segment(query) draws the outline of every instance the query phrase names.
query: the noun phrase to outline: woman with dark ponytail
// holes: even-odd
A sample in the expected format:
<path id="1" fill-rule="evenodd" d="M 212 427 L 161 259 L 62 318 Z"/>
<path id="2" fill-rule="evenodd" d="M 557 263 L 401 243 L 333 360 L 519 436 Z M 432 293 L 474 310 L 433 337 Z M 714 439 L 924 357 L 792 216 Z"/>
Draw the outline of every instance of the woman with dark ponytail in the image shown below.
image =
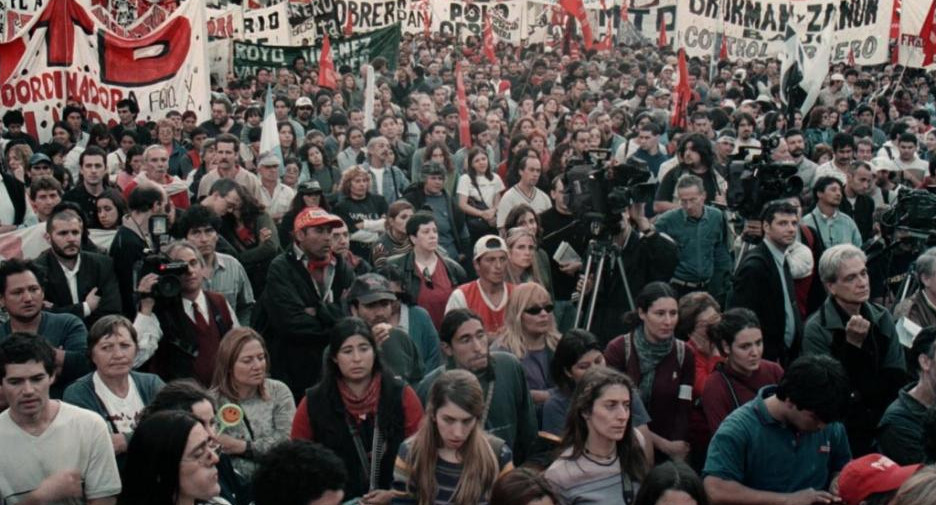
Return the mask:
<path id="1" fill-rule="evenodd" d="M 624 372 L 635 381 L 641 397 L 651 417 L 649 428 L 655 452 L 655 461 L 662 461 L 669 459 L 685 460 L 689 454 L 688 434 L 695 366 L 692 350 L 684 342 L 673 338 L 678 319 L 677 292 L 664 282 L 653 282 L 646 285 L 635 300 L 636 310 L 625 315 L 624 320 L 629 332 L 616 338 L 609 343 L 604 354 L 608 366 Z"/>

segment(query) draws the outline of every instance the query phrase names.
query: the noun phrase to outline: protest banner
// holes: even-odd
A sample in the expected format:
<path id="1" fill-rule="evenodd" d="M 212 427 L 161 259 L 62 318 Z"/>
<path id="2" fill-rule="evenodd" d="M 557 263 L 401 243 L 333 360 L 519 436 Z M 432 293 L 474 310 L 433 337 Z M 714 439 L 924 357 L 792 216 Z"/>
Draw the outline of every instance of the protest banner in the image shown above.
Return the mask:
<path id="1" fill-rule="evenodd" d="M 903 1 L 900 16 L 900 35 L 898 47 L 898 63 L 913 68 L 934 68 L 934 53 L 936 49 L 933 45 L 934 41 L 925 39 L 932 36 L 934 9 L 936 9 L 936 0 Z M 924 35 L 924 30 L 931 33 Z M 927 27 L 927 18 L 930 22 Z"/>
<path id="2" fill-rule="evenodd" d="M 243 17 L 241 8 L 234 6 L 230 6 L 224 9 L 207 8 L 207 33 L 209 40 L 230 39 L 240 38 L 243 27 Z"/>
<path id="3" fill-rule="evenodd" d="M 0 261 L 14 258 L 26 260 L 34 260 L 51 247 L 49 242 L 46 238 L 46 223 L 41 223 L 0 234 Z M 90 241 L 100 249 L 105 251 L 109 250 L 117 230 L 88 229 Z"/>
<path id="4" fill-rule="evenodd" d="M 729 59 L 748 60 L 775 57 L 782 51 L 787 23 L 793 20 L 799 25 L 798 30 L 802 35 L 804 48 L 810 55 L 817 50 L 816 39 L 828 25 L 832 25 L 831 62 L 846 61 L 852 51 L 857 64 L 868 65 L 884 63 L 888 55 L 887 39 L 881 35 L 889 32 L 892 4 L 875 0 L 803 0 L 792 2 L 785 0 L 681 0 L 678 4 L 676 15 L 679 39 L 690 57 L 717 54 L 715 46 L 718 35 L 724 33 Z"/>
<path id="5" fill-rule="evenodd" d="M 647 40 L 657 40 L 660 35 L 660 23 L 662 22 L 668 39 L 673 41 L 676 37 L 676 22 L 677 0 L 622 0 L 628 3 L 628 19 L 637 33 Z M 620 25 L 616 24 L 613 26 L 617 29 Z M 618 10 L 618 17 L 620 20 L 620 14 Z"/>
<path id="6" fill-rule="evenodd" d="M 469 3 L 457 0 L 434 0 L 430 1 L 432 12 L 432 31 L 448 35 L 455 35 L 460 41 L 471 35 L 481 38 L 485 16 L 490 12 L 495 36 L 500 40 L 518 44 L 521 39 L 521 24 L 526 5 L 525 0 L 476 0 Z"/>
<path id="7" fill-rule="evenodd" d="M 381 55 L 386 59 L 391 70 L 395 70 L 401 36 L 401 28 L 399 24 L 368 33 L 331 40 L 331 50 L 336 69 L 346 64 L 356 71 L 362 65 Z M 290 67 L 295 59 L 301 56 L 308 62 L 318 62 L 320 54 L 320 46 L 274 46 L 235 41 L 234 48 L 233 70 L 237 76 L 254 75 L 259 68 L 271 68 Z"/>
<path id="8" fill-rule="evenodd" d="M 18 33 L 32 18 L 35 13 L 43 7 L 45 0 L 0 0 L 0 42 L 8 41 L 15 37 Z"/>
<path id="9" fill-rule="evenodd" d="M 340 37 L 341 19 L 337 17 L 337 9 L 335 5 L 336 0 L 289 0 L 288 5 L 289 24 L 294 45 L 308 46 L 314 41 L 319 39 L 327 32 L 331 38 Z"/>
<path id="10" fill-rule="evenodd" d="M 187 0 L 160 27 L 141 39 L 121 38 L 108 31 L 76 0 L 49 0 L 17 37 L 0 45 L 0 108 L 22 110 L 26 120 L 25 129 L 42 141 L 50 140 L 53 123 L 60 119 L 59 113 L 70 98 L 81 102 L 87 111 L 89 121 L 115 125 L 117 120 L 116 104 L 120 99 L 133 98 L 139 104 L 141 121 L 155 121 L 171 110 L 194 111 L 200 120 L 208 119 L 210 94 L 205 43 L 207 38 L 204 0 Z"/>
<path id="11" fill-rule="evenodd" d="M 243 15 L 243 28 L 242 39 L 259 44 L 282 45 L 291 45 L 291 38 L 288 5 L 284 1 L 267 7 L 251 9 L 244 6 Z"/>
<path id="12" fill-rule="evenodd" d="M 402 24 L 403 33 L 407 33 L 417 35 L 425 33 L 427 24 L 431 26 L 432 8 L 431 10 L 430 0 L 407 0 L 407 6 L 405 10 L 405 18 Z"/>

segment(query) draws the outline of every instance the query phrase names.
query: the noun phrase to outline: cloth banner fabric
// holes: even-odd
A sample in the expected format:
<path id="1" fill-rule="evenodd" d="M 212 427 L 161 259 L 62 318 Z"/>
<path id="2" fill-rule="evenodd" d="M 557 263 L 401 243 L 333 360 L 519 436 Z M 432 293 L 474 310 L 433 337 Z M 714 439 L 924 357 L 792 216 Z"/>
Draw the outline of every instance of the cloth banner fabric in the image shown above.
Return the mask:
<path id="1" fill-rule="evenodd" d="M 484 22 L 484 17 L 490 13 L 495 38 L 513 43 L 520 43 L 522 36 L 522 24 L 527 6 L 525 0 L 476 0 L 469 2 L 458 0 L 430 0 L 431 30 L 438 33 L 457 36 L 460 41 L 471 35 L 481 38 Z M 410 2 L 411 15 L 406 16 L 406 32 L 417 33 L 424 29 L 423 20 L 416 22 L 414 18 L 421 18 L 419 12 L 423 7 L 417 2 Z"/>
<path id="2" fill-rule="evenodd" d="M 284 1 L 268 7 L 253 9 L 244 8 L 243 15 L 243 29 L 241 39 L 259 44 L 282 45 L 291 45 L 291 37 L 288 5 Z"/>
<path id="3" fill-rule="evenodd" d="M 385 57 L 391 70 L 396 70 L 401 33 L 401 28 L 399 23 L 389 27 L 364 34 L 331 40 L 331 50 L 336 69 L 346 64 L 355 71 L 378 56 Z M 254 75 L 259 67 L 271 68 L 290 67 L 295 59 L 301 56 L 308 62 L 319 62 L 320 46 L 304 46 L 300 47 L 265 45 L 234 41 L 234 49 L 233 70 L 237 76 Z"/>
<path id="4" fill-rule="evenodd" d="M 718 34 L 724 33 L 729 58 L 733 60 L 763 59 L 777 56 L 783 49 L 787 24 L 792 18 L 798 26 L 797 31 L 802 34 L 804 48 L 811 57 L 817 49 L 816 40 L 827 26 L 832 26 L 831 62 L 846 61 L 852 50 L 858 65 L 872 65 L 884 63 L 888 56 L 888 42 L 882 35 L 889 32 L 891 16 L 891 3 L 877 0 L 802 0 L 791 2 L 787 0 L 679 0 L 676 14 L 680 40 L 690 57 L 712 55 Z"/>
<path id="5" fill-rule="evenodd" d="M 50 248 L 50 244 L 46 239 L 46 226 L 44 222 L 35 225 L 0 234 L 0 260 L 15 258 L 19 259 L 30 260 L 38 258 L 42 253 Z M 89 229 L 89 238 L 96 246 L 105 251 L 109 250 L 117 230 L 111 230 Z"/>
<path id="6" fill-rule="evenodd" d="M 139 121 L 154 121 L 164 117 L 169 110 L 194 111 L 200 121 L 208 119 L 210 94 L 208 64 L 205 0 L 187 0 L 159 27 L 143 38 L 135 39 L 122 38 L 110 32 L 76 0 L 50 0 L 13 40 L 0 45 L 0 109 L 22 109 L 26 120 L 25 129 L 43 142 L 50 140 L 52 127 L 68 98 L 75 98 L 85 106 L 90 120 L 112 125 L 117 123 L 116 103 L 126 97 L 136 100 L 140 109 Z"/>
<path id="7" fill-rule="evenodd" d="M 936 0 L 914 0 L 903 2 L 900 15 L 900 31 L 898 60 L 899 64 L 914 68 L 923 68 L 932 69 L 936 67 L 933 63 L 924 65 L 924 60 L 934 61 L 933 57 L 926 58 L 927 48 L 926 40 L 920 36 L 928 15 L 933 16 L 933 5 Z M 935 34 L 929 34 L 931 38 Z"/>

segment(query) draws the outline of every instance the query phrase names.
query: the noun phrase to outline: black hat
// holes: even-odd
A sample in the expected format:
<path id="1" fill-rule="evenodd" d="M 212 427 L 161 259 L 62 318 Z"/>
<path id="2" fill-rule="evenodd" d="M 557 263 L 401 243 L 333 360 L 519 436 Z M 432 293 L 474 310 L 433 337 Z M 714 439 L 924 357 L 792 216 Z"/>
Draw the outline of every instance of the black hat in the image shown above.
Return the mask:
<path id="1" fill-rule="evenodd" d="M 396 294 L 391 290 L 389 282 L 386 278 L 381 275 L 374 273 L 369 273 L 357 277 L 350 287 L 348 297 L 349 301 L 356 301 L 362 304 L 369 304 L 383 300 L 397 300 Z"/>

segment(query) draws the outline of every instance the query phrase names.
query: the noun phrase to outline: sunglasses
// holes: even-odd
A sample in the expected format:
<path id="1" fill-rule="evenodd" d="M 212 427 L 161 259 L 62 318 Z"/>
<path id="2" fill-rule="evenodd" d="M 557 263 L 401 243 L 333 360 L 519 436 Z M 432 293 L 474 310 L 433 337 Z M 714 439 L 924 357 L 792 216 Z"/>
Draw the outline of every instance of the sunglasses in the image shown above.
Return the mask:
<path id="1" fill-rule="evenodd" d="M 547 304 L 542 306 L 538 305 L 532 306 L 525 309 L 524 308 L 524 312 L 529 315 L 536 315 L 541 314 L 544 310 L 548 314 L 552 313 L 554 309 L 554 304 Z"/>

